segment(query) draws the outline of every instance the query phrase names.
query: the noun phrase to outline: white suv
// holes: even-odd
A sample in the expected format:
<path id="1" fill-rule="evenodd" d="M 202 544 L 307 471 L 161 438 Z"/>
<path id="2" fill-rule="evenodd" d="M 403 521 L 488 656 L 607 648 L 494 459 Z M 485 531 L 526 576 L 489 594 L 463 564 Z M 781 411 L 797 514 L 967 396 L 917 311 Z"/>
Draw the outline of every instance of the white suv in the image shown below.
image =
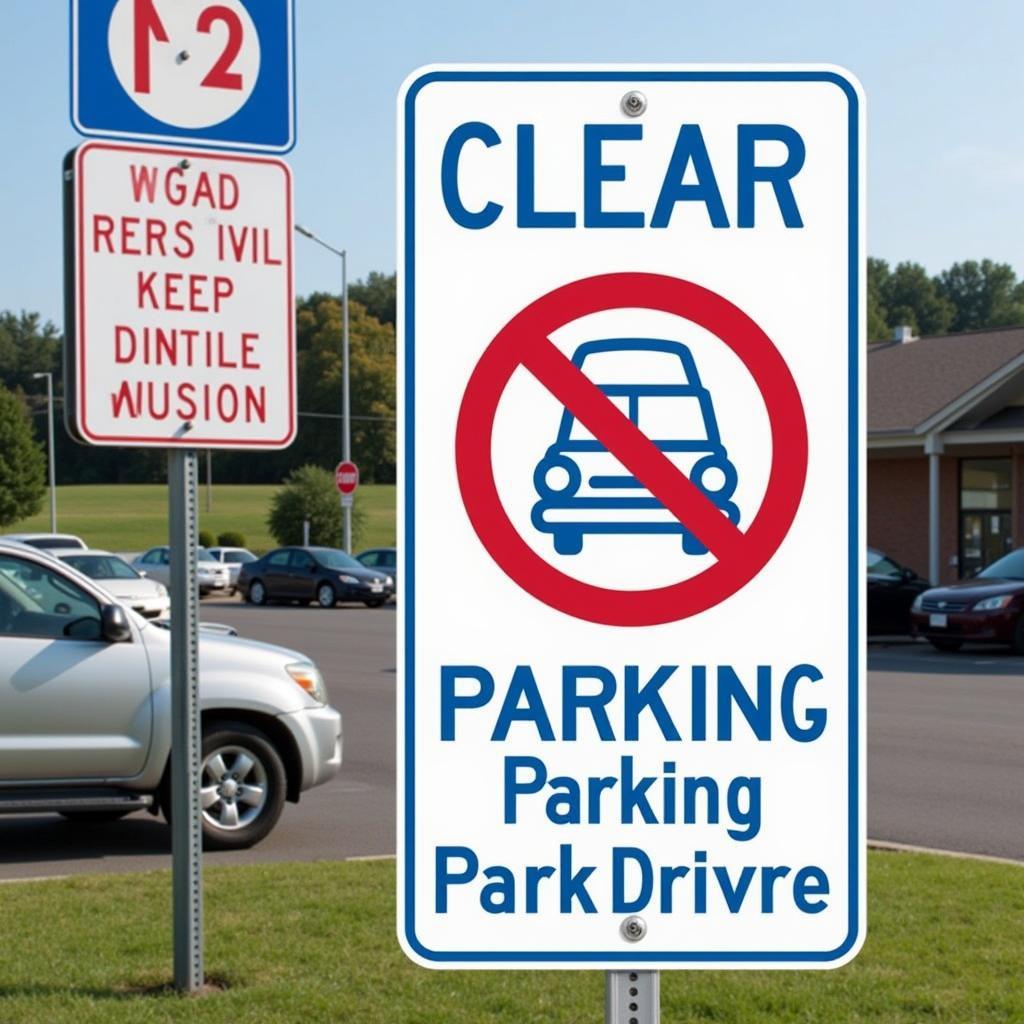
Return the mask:
<path id="1" fill-rule="evenodd" d="M 0 813 L 60 813 L 69 818 L 113 819 L 143 808 L 155 814 L 169 808 L 170 699 L 170 633 L 121 606 L 95 582 L 49 555 L 20 544 L 0 541 Z M 318 669 L 303 654 L 254 642 L 202 633 L 199 645 L 199 684 L 203 735 L 202 796 L 203 832 L 208 848 L 247 848 L 265 837 L 276 823 L 286 800 L 297 802 L 301 793 L 332 778 L 341 769 L 341 714 L 329 706 Z"/>

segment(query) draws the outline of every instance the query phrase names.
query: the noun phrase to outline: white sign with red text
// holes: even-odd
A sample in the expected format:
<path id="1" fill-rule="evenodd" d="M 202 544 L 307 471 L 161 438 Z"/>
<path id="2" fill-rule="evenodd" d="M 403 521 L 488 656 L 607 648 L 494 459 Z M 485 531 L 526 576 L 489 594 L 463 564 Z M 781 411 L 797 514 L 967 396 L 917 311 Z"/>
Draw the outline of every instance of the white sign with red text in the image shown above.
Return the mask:
<path id="1" fill-rule="evenodd" d="M 286 163 L 273 158 L 196 152 L 91 141 L 77 149 L 74 162 L 74 342 L 71 347 L 74 381 L 69 421 L 74 433 L 89 444 L 193 448 L 283 448 L 293 440 L 296 417 L 291 175 Z"/>

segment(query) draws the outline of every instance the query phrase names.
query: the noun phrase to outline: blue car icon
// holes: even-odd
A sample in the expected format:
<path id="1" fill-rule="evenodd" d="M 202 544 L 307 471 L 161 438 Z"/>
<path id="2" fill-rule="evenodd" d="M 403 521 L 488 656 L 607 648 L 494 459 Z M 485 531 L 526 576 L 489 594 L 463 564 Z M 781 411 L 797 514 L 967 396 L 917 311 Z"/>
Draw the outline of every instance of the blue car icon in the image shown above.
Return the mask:
<path id="1" fill-rule="evenodd" d="M 739 521 L 740 511 L 732 499 L 739 478 L 721 441 L 710 393 L 703 387 L 692 354 L 685 344 L 668 340 L 619 338 L 585 342 L 576 349 L 571 361 L 676 465 L 735 526 Z M 680 534 L 685 554 L 703 555 L 707 548 L 566 409 L 562 416 L 557 437 L 533 472 L 538 499 L 532 510 L 532 523 L 539 532 L 551 534 L 556 553 L 569 555 L 581 553 L 585 534 Z"/>

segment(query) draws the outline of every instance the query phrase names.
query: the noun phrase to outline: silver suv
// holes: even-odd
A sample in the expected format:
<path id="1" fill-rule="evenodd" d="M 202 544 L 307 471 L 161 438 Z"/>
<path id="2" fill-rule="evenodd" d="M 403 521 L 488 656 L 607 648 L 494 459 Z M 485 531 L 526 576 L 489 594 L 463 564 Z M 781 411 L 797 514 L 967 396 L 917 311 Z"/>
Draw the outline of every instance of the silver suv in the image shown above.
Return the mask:
<path id="1" fill-rule="evenodd" d="M 168 763 L 170 749 L 169 632 L 122 607 L 94 581 L 47 554 L 24 545 L 0 540 L 0 814 L 57 812 L 71 819 L 112 820 L 139 809 L 168 814 L 170 804 Z M 275 826 L 286 800 L 297 802 L 301 792 L 331 779 L 340 769 L 342 753 L 341 714 L 327 705 L 323 682 L 316 667 L 301 654 L 256 642 L 204 633 L 200 639 L 200 692 L 203 738 L 201 800 L 206 847 L 228 849 L 252 846 Z"/>

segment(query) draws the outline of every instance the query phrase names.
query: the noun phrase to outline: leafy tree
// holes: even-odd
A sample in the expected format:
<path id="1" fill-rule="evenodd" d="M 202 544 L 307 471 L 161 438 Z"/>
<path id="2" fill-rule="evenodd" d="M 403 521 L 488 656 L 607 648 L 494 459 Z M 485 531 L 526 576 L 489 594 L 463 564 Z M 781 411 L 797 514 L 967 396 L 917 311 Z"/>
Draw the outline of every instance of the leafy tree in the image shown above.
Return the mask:
<path id="1" fill-rule="evenodd" d="M 922 265 L 911 262 L 901 262 L 892 270 L 886 261 L 869 257 L 867 271 L 868 336 L 870 341 L 889 340 L 895 328 L 904 325 L 910 326 L 918 335 L 934 335 L 947 332 L 957 312 L 952 302 L 940 293 L 937 281 L 929 276 Z"/>
<path id="2" fill-rule="evenodd" d="M 23 311 L 19 314 L 4 310 L 0 315 L 0 379 L 11 385 L 15 378 L 28 378 L 32 372 L 56 372 L 60 367 L 62 336 L 51 322 L 40 324 L 40 315 Z"/>
<path id="3" fill-rule="evenodd" d="M 304 520 L 310 520 L 310 543 L 316 545 L 341 548 L 344 538 L 344 518 L 332 471 L 314 465 L 305 465 L 291 472 L 280 489 L 273 496 L 267 522 L 271 533 L 280 546 L 302 544 Z M 357 549 L 364 524 L 364 516 L 357 497 L 353 512 L 353 544 Z"/>
<path id="4" fill-rule="evenodd" d="M 395 474 L 395 338 L 393 325 L 381 323 L 358 303 L 350 300 L 350 395 L 352 406 L 352 452 L 365 482 L 392 482 Z M 342 310 L 338 298 L 320 292 L 299 303 L 298 317 L 299 407 L 304 413 L 341 415 L 342 373 Z M 299 460 L 333 468 L 341 455 L 341 418 L 312 419 L 303 425 L 296 447 Z"/>
<path id="5" fill-rule="evenodd" d="M 927 336 L 942 334 L 948 331 L 956 315 L 956 309 L 951 301 L 940 293 L 935 281 L 920 264 L 901 261 L 884 281 L 880 290 L 890 329 L 903 325 L 910 325 L 918 335 Z"/>
<path id="6" fill-rule="evenodd" d="M 0 383 L 0 527 L 5 527 L 34 514 L 40 509 L 45 491 L 46 461 L 42 450 L 33 437 L 32 428 L 22 401 Z"/>
<path id="7" fill-rule="evenodd" d="M 357 282 L 349 286 L 349 297 L 363 305 L 368 313 L 384 324 L 389 324 L 394 327 L 396 320 L 396 273 L 387 275 L 374 271 L 369 273 L 365 282 Z"/>
<path id="8" fill-rule="evenodd" d="M 1019 283 L 1011 266 L 985 259 L 981 261 L 970 260 L 954 264 L 936 278 L 938 293 L 956 308 L 951 327 L 955 331 L 968 331 L 994 327 L 1024 324 L 1024 285 Z"/>
<path id="9" fill-rule="evenodd" d="M 888 339 L 889 335 L 888 317 L 882 297 L 882 293 L 890 273 L 888 262 L 877 258 L 869 257 L 867 263 L 867 336 L 869 341 L 882 341 Z"/>

